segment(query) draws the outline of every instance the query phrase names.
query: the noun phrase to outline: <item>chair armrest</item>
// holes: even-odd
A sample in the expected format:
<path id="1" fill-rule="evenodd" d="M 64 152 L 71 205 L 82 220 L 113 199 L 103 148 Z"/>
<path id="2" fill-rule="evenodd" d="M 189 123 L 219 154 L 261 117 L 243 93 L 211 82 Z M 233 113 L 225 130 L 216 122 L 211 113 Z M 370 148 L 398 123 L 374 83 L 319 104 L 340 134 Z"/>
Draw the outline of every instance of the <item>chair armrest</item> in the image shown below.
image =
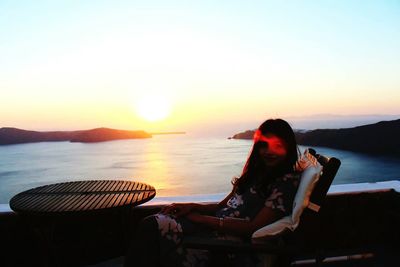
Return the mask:
<path id="1" fill-rule="evenodd" d="M 183 246 L 187 248 L 199 249 L 206 250 L 214 252 L 245 253 L 254 252 L 274 254 L 292 254 L 294 251 L 294 249 L 290 247 L 285 245 L 277 240 L 273 240 L 253 242 L 247 241 L 246 242 L 231 240 L 221 240 L 216 238 L 206 237 L 192 236 L 188 236 L 183 239 Z"/>

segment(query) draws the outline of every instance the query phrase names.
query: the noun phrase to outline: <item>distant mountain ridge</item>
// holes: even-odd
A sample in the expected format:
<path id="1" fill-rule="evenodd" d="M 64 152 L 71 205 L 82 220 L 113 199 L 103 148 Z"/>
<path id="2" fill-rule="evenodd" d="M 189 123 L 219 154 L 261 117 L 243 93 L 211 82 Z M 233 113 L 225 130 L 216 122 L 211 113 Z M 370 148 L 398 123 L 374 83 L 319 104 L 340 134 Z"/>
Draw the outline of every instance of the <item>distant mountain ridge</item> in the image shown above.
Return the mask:
<path id="1" fill-rule="evenodd" d="M 400 157 L 400 119 L 389 121 L 382 121 L 374 124 L 370 124 L 351 128 L 331 129 L 319 129 L 307 131 L 295 131 L 297 142 L 301 145 L 327 147 L 365 153 L 372 153 L 382 155 L 390 155 Z M 235 139 L 253 139 L 254 130 L 249 130 L 244 132 L 236 134 L 231 138 Z"/>
<path id="2" fill-rule="evenodd" d="M 98 128 L 89 130 L 69 131 L 49 131 L 45 132 L 24 130 L 22 129 L 8 127 L 0 128 L 0 145 L 17 144 L 37 142 L 62 141 L 79 142 L 88 143 L 109 141 L 114 140 L 127 139 L 150 138 L 153 136 L 145 131 L 137 131 L 119 130 L 107 128 Z"/>

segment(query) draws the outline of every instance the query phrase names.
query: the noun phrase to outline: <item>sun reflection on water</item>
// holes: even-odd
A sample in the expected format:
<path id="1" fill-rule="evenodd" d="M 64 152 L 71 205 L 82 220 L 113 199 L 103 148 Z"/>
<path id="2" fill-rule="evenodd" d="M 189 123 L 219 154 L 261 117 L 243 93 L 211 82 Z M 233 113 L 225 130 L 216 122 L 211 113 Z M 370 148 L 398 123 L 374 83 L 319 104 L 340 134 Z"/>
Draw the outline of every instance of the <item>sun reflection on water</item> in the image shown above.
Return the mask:
<path id="1" fill-rule="evenodd" d="M 153 142 L 148 142 L 148 143 L 143 154 L 143 161 L 142 172 L 145 177 L 145 182 L 153 186 L 156 189 L 158 197 L 164 191 L 169 189 L 172 187 L 171 185 L 166 178 L 169 169 L 170 169 L 168 157 L 161 145 L 153 140 Z"/>

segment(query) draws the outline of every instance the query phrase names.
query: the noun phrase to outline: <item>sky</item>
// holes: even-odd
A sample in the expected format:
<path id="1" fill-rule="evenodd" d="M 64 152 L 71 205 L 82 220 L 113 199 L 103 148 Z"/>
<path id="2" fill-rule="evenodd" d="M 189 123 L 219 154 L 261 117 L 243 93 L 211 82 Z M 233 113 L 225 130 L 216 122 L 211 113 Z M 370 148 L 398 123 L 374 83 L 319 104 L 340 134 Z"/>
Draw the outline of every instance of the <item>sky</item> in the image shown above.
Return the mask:
<path id="1" fill-rule="evenodd" d="M 221 132 L 257 127 L 259 123 L 270 117 L 297 120 L 322 115 L 343 117 L 356 116 L 395 117 L 400 114 L 400 1 L 192 1 L 0 1 L 0 127 L 13 127 L 35 130 L 72 130 L 102 127 L 154 131 Z M 165 105 L 164 119 L 152 122 L 142 114 L 150 111 L 137 109 L 144 105 L 154 110 Z"/>

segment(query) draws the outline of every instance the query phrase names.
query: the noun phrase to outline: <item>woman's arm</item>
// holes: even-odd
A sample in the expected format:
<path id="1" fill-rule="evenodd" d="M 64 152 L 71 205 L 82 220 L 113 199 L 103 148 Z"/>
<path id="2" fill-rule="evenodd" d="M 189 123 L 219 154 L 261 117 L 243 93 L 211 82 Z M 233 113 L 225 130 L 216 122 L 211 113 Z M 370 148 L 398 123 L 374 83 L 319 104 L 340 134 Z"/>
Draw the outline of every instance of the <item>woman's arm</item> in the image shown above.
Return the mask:
<path id="1" fill-rule="evenodd" d="M 226 196 L 223 200 L 218 203 L 208 203 L 204 204 L 198 203 L 174 203 L 170 205 L 163 207 L 161 211 L 160 212 L 164 214 L 173 214 L 178 217 L 183 216 L 191 212 L 196 212 L 204 214 L 212 214 L 216 212 L 217 210 L 226 205 L 227 201 L 232 197 L 233 191 L 231 193 Z"/>
<path id="2" fill-rule="evenodd" d="M 226 217 L 222 219 L 217 217 L 198 214 L 199 213 L 189 213 L 186 217 L 190 220 L 196 223 L 202 224 L 219 231 L 231 234 L 250 237 L 253 232 L 262 227 L 275 221 L 283 216 L 283 215 L 280 211 L 274 210 L 268 207 L 263 207 L 253 220 L 250 221 L 245 219 L 238 218 Z"/>

